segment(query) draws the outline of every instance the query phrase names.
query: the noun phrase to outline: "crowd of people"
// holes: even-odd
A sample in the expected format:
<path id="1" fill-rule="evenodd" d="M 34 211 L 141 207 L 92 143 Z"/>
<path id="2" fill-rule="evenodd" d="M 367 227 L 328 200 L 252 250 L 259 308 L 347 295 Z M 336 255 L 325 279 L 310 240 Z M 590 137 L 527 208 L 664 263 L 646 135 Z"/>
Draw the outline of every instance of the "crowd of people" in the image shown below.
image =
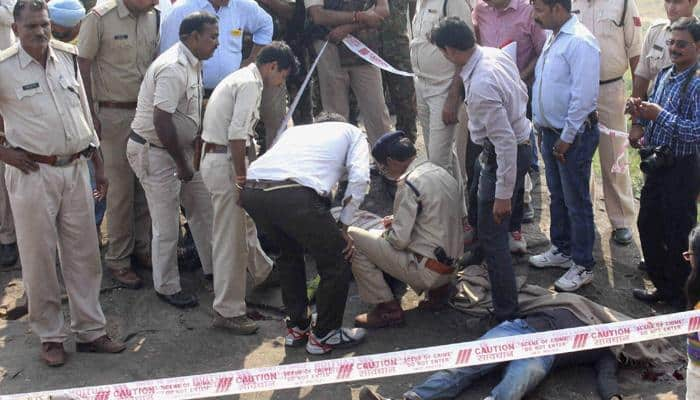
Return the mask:
<path id="1" fill-rule="evenodd" d="M 629 293 L 643 302 L 666 302 L 678 310 L 697 308 L 698 298 L 696 204 L 700 191 L 700 22 L 692 15 L 698 0 L 664 0 L 667 19 L 652 24 L 645 36 L 635 0 L 303 0 L 176 0 L 162 14 L 157 0 L 98 0 L 96 4 L 71 0 L 0 0 L 0 122 L 4 143 L 0 151 L 0 266 L 21 262 L 31 329 L 41 340 L 41 357 L 50 367 L 65 364 L 65 332 L 56 265 L 57 253 L 78 351 L 118 353 L 127 346 L 107 334 L 99 299 L 102 265 L 98 236 L 107 234 L 104 265 L 114 280 L 134 291 L 144 286 L 140 269 L 152 269 L 154 291 L 163 302 L 181 308 L 198 306 L 199 298 L 181 287 L 177 260 L 182 218 L 188 222 L 205 278 L 214 282 L 213 326 L 243 335 L 256 333 L 258 324 L 246 315 L 246 284 L 262 285 L 275 269 L 288 319 L 285 344 L 317 355 L 362 343 L 369 330 L 404 324 L 404 310 L 391 285 L 400 280 L 425 297 L 419 307 L 430 310 L 446 305 L 465 246 L 472 250 L 471 261 L 486 265 L 493 299 L 494 326 L 485 339 L 590 324 L 561 307 L 526 315 L 520 307 L 511 253 L 528 252 L 520 226 L 533 220 L 530 191 L 539 180 L 540 157 L 550 197 L 550 248 L 529 258 L 531 267 L 567 270 L 553 285 L 559 292 L 574 292 L 594 280 L 593 154 L 599 153 L 605 209 L 613 229 L 611 239 L 621 247 L 631 243 L 636 218 L 646 269 L 655 289 Z M 614 378 L 618 360 L 604 349 L 571 356 L 553 356 L 512 362 L 489 399 L 519 399 L 540 383 L 555 364 L 590 363 L 598 368 L 600 395 L 606 399 L 622 399 Z M 455 397 L 475 378 L 491 371 L 496 365 L 440 372 L 402 396 L 410 400 Z M 378 231 L 351 226 L 375 176 L 395 188 L 393 210 Z M 365 61 L 341 42 L 351 34 L 394 66 L 414 73 L 412 78 L 394 74 Z M 645 179 L 637 214 L 626 152 L 627 143 L 640 151 Z M 700 344 L 696 335 L 689 337 L 688 399 L 700 396 Z M 349 284 L 353 277 L 369 312 L 355 316 L 355 328 L 342 327 Z M 306 288 L 305 253 L 313 257 L 320 278 L 313 315 Z M 300 85 L 314 60 L 318 61 L 311 86 Z M 424 137 L 425 153 L 416 145 L 416 120 Z M 631 71 L 633 95 L 625 95 L 625 73 Z M 297 93 L 301 96 L 288 125 L 285 117 Z M 273 262 L 260 238 L 278 249 Z M 337 220 L 329 211 L 334 200 L 342 207 Z M 380 395 L 364 389 L 363 399 L 382 399 Z"/>

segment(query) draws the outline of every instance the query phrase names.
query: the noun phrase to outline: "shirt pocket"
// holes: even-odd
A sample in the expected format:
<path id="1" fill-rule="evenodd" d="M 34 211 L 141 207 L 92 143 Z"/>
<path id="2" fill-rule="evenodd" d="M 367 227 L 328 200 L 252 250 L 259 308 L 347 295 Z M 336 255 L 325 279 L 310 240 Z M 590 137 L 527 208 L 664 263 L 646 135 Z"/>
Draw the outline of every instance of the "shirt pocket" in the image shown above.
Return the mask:
<path id="1" fill-rule="evenodd" d="M 42 116 L 47 111 L 43 104 L 52 101 L 52 99 L 46 97 L 44 93 L 44 88 L 38 83 L 29 83 L 20 86 L 15 89 L 16 95 L 22 109 L 29 114 L 38 116 Z"/>
<path id="2" fill-rule="evenodd" d="M 625 39 L 622 37 L 624 26 L 618 26 L 623 12 L 615 10 L 603 10 L 598 14 L 596 21 L 596 32 L 600 42 L 606 39 L 614 40 L 620 38 Z"/>
<path id="3" fill-rule="evenodd" d="M 187 105 L 186 114 L 193 118 L 201 124 L 200 117 L 200 99 L 201 85 L 197 83 L 192 83 L 187 87 L 186 92 L 186 99 Z"/>
<path id="4" fill-rule="evenodd" d="M 423 35 L 425 40 L 429 40 L 429 36 L 434 26 L 438 24 L 440 19 L 442 15 L 442 9 L 437 9 L 427 8 L 420 13 L 419 29 L 420 29 L 419 35 Z"/>
<path id="5" fill-rule="evenodd" d="M 68 78 L 62 74 L 59 78 L 59 85 L 62 92 L 63 97 L 66 101 L 70 108 L 80 108 L 81 104 L 80 99 L 80 87 L 77 81 L 73 78 Z"/>

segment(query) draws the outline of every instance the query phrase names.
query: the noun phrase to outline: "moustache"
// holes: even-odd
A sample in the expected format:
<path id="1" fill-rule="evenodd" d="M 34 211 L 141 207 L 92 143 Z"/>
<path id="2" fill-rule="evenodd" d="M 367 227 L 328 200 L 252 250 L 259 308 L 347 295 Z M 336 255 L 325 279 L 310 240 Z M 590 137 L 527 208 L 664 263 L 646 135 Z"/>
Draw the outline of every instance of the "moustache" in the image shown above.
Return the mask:
<path id="1" fill-rule="evenodd" d="M 677 52 L 670 52 L 670 55 L 673 57 L 679 57 L 683 55 Z"/>

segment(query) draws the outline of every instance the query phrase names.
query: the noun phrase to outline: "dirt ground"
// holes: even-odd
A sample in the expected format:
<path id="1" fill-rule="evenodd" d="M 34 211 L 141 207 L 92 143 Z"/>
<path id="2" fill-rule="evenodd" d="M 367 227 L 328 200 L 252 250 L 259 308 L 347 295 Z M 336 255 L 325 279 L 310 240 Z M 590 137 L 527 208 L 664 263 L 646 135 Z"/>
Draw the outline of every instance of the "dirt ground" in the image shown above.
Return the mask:
<path id="1" fill-rule="evenodd" d="M 249 297 L 251 311 L 258 311 L 263 317 L 258 335 L 246 337 L 236 336 L 211 328 L 213 295 L 210 284 L 203 279 L 200 271 L 183 272 L 183 287 L 198 291 L 200 307 L 184 311 L 176 309 L 158 300 L 152 288 L 150 273 L 144 272 L 146 287 L 136 291 L 117 288 L 105 273 L 101 302 L 108 321 L 108 333 L 128 343 L 128 350 L 118 355 L 75 354 L 72 340 L 66 346 L 69 356 L 67 364 L 60 368 L 48 368 L 39 359 L 39 340 L 31 331 L 25 317 L 15 320 L 0 319 L 0 394 L 4 394 L 124 382 L 318 360 L 324 357 L 311 357 L 302 349 L 285 349 L 282 340 L 284 326 L 279 308 L 281 303 L 278 289 L 251 293 Z M 580 294 L 632 316 L 639 317 L 671 312 L 666 306 L 650 307 L 631 298 L 631 289 L 643 285 L 643 275 L 636 267 L 640 259 L 638 241 L 627 247 L 616 246 L 610 239 L 611 228 L 604 211 L 602 188 L 598 183 L 595 204 L 597 236 L 595 254 L 598 262 L 594 284 L 582 289 Z M 484 324 L 451 309 L 435 313 L 417 311 L 418 298 L 410 289 L 401 301 L 408 314 L 405 327 L 372 331 L 364 344 L 355 349 L 334 352 L 329 356 L 334 358 L 407 349 L 472 340 L 483 334 Z M 362 385 L 376 386 L 386 396 L 398 396 L 413 385 L 423 380 L 428 374 L 421 374 L 383 379 L 225 397 L 232 399 L 261 399 L 355 400 Z M 666 373 L 654 381 L 645 378 L 649 373 L 641 369 L 623 368 L 619 375 L 622 392 L 627 399 L 685 399 L 685 384 L 668 374 L 682 365 L 664 367 Z M 582 367 L 553 372 L 527 399 L 598 399 L 592 368 Z M 548 199 L 543 174 L 533 193 L 536 215 L 534 223 L 522 226 L 531 253 L 538 253 L 548 247 L 546 235 L 549 226 Z M 0 314 L 12 306 L 23 293 L 19 266 L 0 272 Z M 515 257 L 517 274 L 527 275 L 529 282 L 550 288 L 562 270 L 535 270 L 527 267 L 527 257 Z M 375 179 L 365 208 L 374 211 L 390 209 L 387 195 Z M 483 399 L 498 380 L 498 376 L 492 376 L 475 384 L 457 399 Z M 345 323 L 350 325 L 354 316 L 368 308 L 360 301 L 353 283 L 347 303 Z M 684 351 L 684 339 L 679 336 L 671 340 L 680 351 Z M 64 311 L 68 319 L 67 305 L 64 301 Z"/>

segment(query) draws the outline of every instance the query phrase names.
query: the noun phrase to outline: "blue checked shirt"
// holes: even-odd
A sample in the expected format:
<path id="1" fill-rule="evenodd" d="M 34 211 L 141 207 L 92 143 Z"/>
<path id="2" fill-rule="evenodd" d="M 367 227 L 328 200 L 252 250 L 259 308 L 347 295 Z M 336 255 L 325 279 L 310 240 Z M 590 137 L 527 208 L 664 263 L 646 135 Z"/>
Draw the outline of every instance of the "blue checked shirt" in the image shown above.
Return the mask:
<path id="1" fill-rule="evenodd" d="M 680 97 L 682 89 L 689 75 L 694 72 L 692 67 L 679 74 L 674 74 L 675 67 L 669 67 L 658 74 L 651 97 L 649 101 L 664 108 L 655 121 L 641 120 L 645 128 L 644 143 L 649 146 L 669 145 L 675 156 L 680 157 L 697 153 L 700 149 L 700 77 L 694 76 L 688 85 L 682 101 Z"/>
<path id="2" fill-rule="evenodd" d="M 213 89 L 222 80 L 231 73 L 239 69 L 242 59 L 242 41 L 244 32 L 250 32 L 254 43 L 258 45 L 266 45 L 271 43 L 273 32 L 273 22 L 271 16 L 266 12 L 253 0 L 231 0 L 217 12 L 208 0 L 179 0 L 169 12 L 164 16 L 160 29 L 160 53 L 164 52 L 179 41 L 179 28 L 183 19 L 191 13 L 199 11 L 206 11 L 218 17 L 219 39 L 219 46 L 211 58 L 203 62 L 203 84 L 206 89 Z"/>

